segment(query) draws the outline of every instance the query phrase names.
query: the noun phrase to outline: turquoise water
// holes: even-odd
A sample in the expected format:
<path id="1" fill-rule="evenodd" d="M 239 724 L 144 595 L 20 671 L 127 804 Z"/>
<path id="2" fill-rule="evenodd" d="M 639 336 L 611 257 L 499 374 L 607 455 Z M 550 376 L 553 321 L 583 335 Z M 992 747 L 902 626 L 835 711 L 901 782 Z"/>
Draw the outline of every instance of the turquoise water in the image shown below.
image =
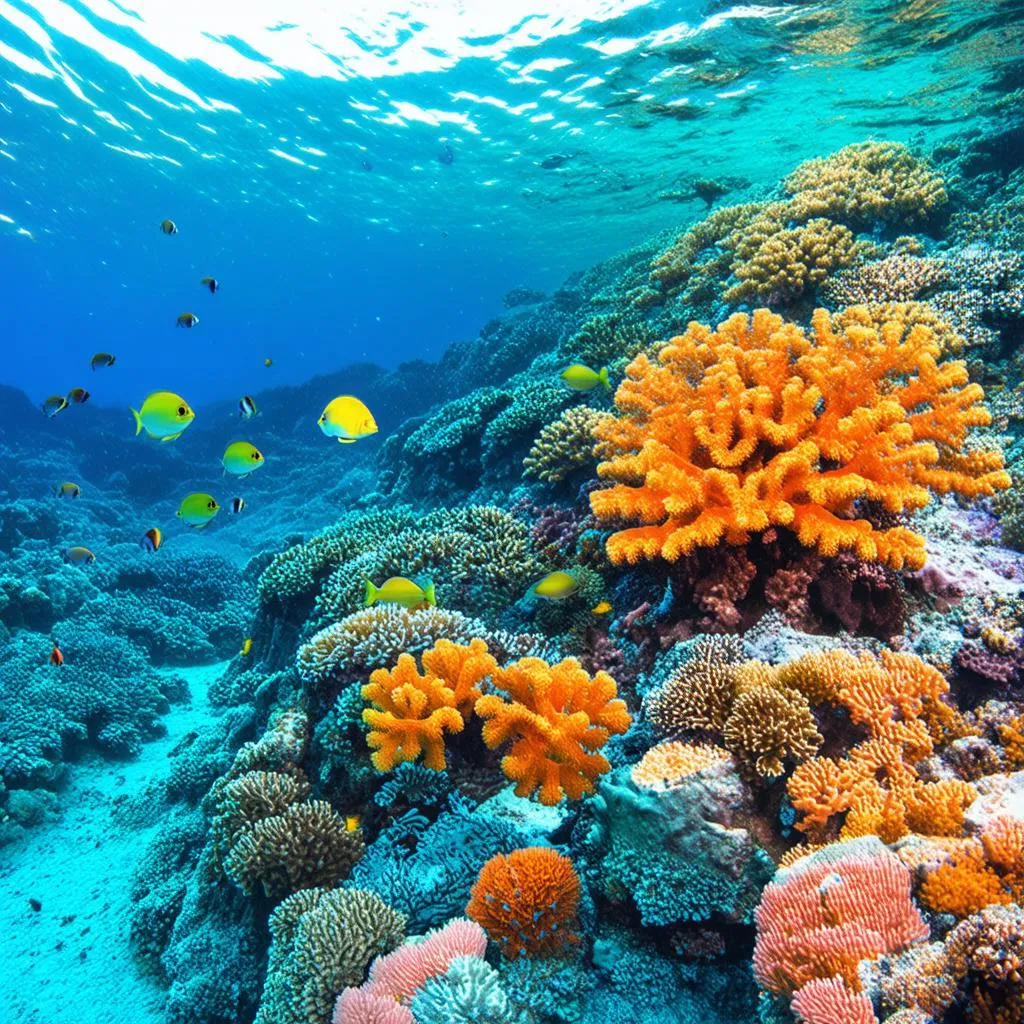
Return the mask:
<path id="1" fill-rule="evenodd" d="M 5 282 L 0 370 L 0 941 L 0 1020 L 178 1024 L 1021 1024 L 1024 921 L 1024 130 L 1024 5 L 1014 0 L 742 4 L 656 0 L 452 0 L 343 3 L 0 0 L 0 281 Z"/>

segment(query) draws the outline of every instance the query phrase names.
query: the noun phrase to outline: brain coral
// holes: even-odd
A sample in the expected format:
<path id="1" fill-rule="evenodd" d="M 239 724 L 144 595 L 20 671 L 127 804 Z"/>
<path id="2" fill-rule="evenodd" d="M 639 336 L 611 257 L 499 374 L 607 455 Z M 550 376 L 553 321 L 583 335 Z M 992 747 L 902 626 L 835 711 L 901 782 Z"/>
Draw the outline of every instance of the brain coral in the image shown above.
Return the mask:
<path id="1" fill-rule="evenodd" d="M 931 492 L 986 496 L 1010 485 L 998 452 L 961 454 L 969 428 L 991 422 L 980 386 L 968 383 L 966 366 L 959 362 L 938 363 L 939 349 L 932 331 L 920 323 L 905 333 L 899 321 L 876 330 L 856 323 L 834 332 L 826 310 L 815 311 L 811 336 L 765 309 L 748 316 L 736 314 L 715 330 L 695 323 L 665 346 L 654 363 L 643 354 L 631 363 L 615 397 L 619 415 L 596 428 L 606 458 L 598 474 L 615 485 L 590 494 L 592 510 L 604 522 L 638 521 L 641 525 L 614 533 L 607 542 L 608 556 L 617 563 L 660 557 L 672 562 L 699 547 L 741 543 L 772 526 L 787 527 L 806 546 L 828 556 L 850 548 L 862 559 L 918 569 L 925 560 L 924 540 L 903 526 L 877 527 L 865 517 L 859 503 L 870 501 L 892 514 L 926 506 Z"/>

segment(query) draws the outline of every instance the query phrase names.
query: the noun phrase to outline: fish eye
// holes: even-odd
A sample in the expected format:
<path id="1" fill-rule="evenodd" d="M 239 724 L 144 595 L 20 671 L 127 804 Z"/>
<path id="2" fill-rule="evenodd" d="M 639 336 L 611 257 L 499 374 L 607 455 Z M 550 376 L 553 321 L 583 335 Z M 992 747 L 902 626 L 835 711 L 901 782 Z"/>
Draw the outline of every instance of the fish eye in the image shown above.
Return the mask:
<path id="1" fill-rule="evenodd" d="M 216 508 L 216 503 L 213 499 L 207 503 L 207 505 L 208 509 L 212 510 Z"/>
<path id="2" fill-rule="evenodd" d="M 251 458 L 256 461 L 258 461 L 262 458 L 261 454 L 257 451 L 253 451 L 251 454 Z"/>
<path id="3" fill-rule="evenodd" d="M 187 413 L 187 408 L 184 406 L 179 406 L 177 412 L 178 416 L 185 416 Z"/>

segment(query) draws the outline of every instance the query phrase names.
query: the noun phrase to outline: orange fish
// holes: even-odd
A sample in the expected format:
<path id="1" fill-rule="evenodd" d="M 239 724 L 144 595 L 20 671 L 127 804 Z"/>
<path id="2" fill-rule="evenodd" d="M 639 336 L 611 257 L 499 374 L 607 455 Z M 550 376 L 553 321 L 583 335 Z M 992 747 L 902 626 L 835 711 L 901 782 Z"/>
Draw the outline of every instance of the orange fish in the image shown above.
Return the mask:
<path id="1" fill-rule="evenodd" d="M 52 651 L 49 657 L 49 664 L 56 666 L 60 666 L 64 664 L 64 657 L 58 646 L 54 643 Z"/>

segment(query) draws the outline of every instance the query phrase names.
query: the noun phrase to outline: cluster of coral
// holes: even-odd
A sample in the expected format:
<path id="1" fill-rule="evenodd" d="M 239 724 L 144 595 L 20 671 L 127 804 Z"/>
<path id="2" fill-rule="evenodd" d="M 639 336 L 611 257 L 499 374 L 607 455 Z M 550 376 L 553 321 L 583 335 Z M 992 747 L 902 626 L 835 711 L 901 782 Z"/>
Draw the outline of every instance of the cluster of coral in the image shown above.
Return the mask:
<path id="1" fill-rule="evenodd" d="M 389 428 L 375 462 L 352 469 L 363 496 L 330 524 L 279 536 L 239 574 L 252 655 L 234 658 L 211 692 L 218 719 L 180 744 L 162 787 L 131 813 L 156 832 L 133 882 L 132 944 L 139 966 L 164 987 L 169 1022 L 282 1024 L 788 1024 L 1018 1024 L 1024 1017 L 1024 623 L 1021 488 L 1024 471 L 1021 237 L 1007 227 L 991 246 L 985 214 L 999 201 L 1020 229 L 1021 187 L 965 148 L 926 156 L 894 143 L 864 143 L 797 167 L 768 198 L 716 209 L 675 239 L 659 238 L 574 278 L 548 298 L 523 288 L 508 296 L 508 313 L 432 367 L 401 368 L 388 377 L 387 394 L 400 397 L 429 376 L 438 404 Z M 129 623 L 148 622 L 140 581 L 119 587 L 93 572 L 90 585 L 115 596 L 90 612 L 95 630 L 125 638 L 125 675 L 137 688 L 154 682 L 126 645 L 165 665 L 178 657 L 166 625 L 135 639 Z M 364 605 L 365 583 L 393 576 L 432 580 L 437 606 Z M 196 598 L 160 576 L 160 604 L 224 656 Z M 47 695 L 45 701 L 102 743 L 128 727 Z M 607 368 L 614 390 L 570 391 L 558 377 L 570 361 Z M 18 644 L 31 614 L 29 599 L 7 597 Z M 556 571 L 574 584 L 550 601 L 532 585 Z M 34 713 L 23 718 L 22 749 L 48 742 Z M 126 708 L 156 723 L 160 703 L 133 696 Z M 44 671 L 37 658 L 18 694 L 34 694 Z"/>

